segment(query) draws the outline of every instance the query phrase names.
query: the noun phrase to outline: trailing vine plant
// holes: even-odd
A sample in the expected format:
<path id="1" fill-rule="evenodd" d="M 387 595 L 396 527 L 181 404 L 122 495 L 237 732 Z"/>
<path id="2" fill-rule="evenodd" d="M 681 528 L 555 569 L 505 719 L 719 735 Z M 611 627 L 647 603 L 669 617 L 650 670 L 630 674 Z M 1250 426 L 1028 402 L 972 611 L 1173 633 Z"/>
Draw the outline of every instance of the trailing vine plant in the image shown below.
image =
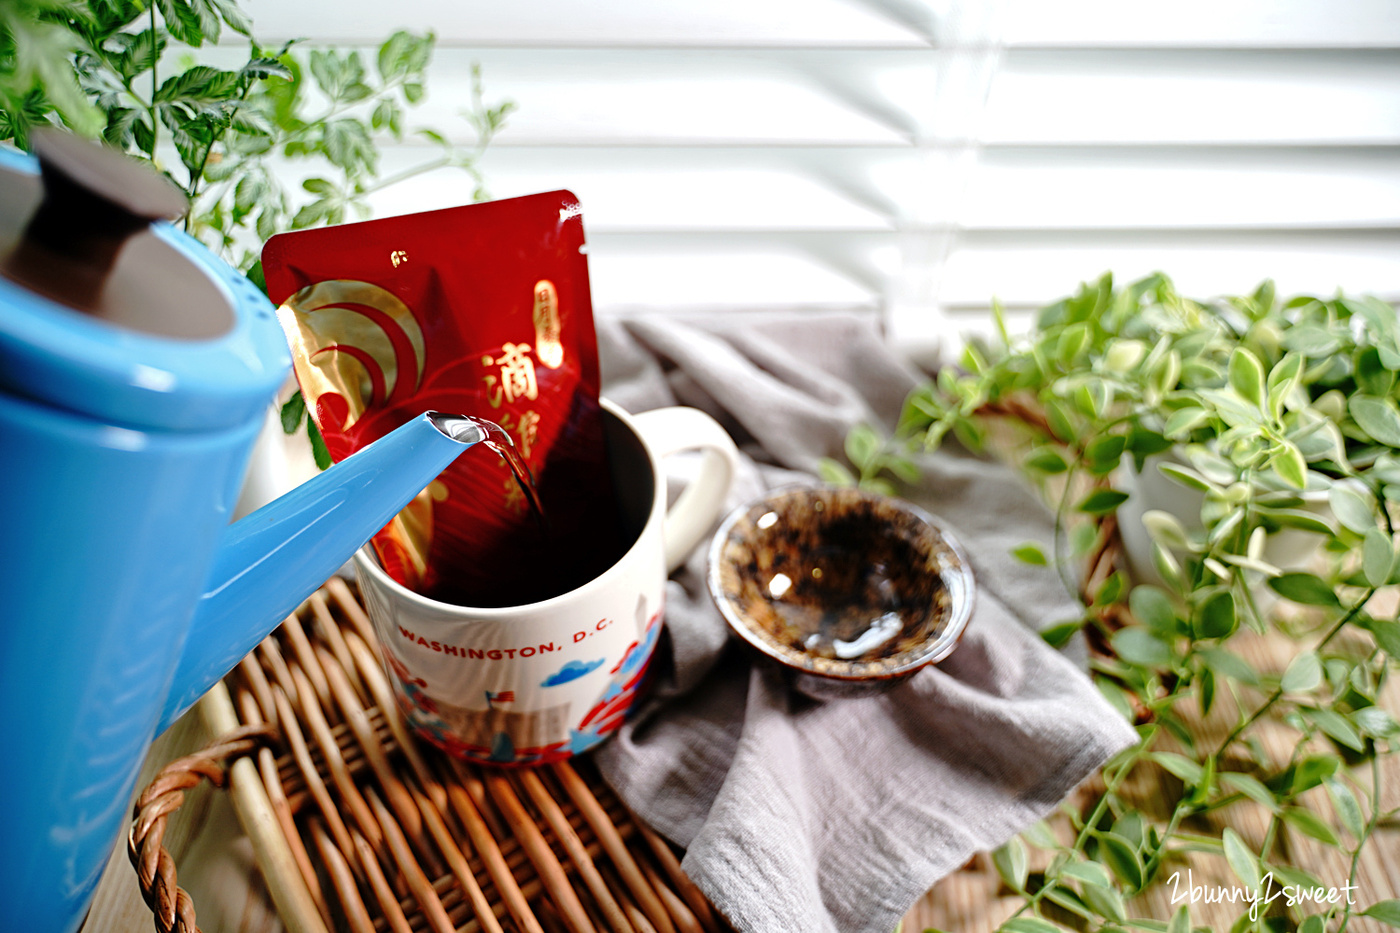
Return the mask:
<path id="1" fill-rule="evenodd" d="M 1108 275 L 1040 311 L 1028 334 L 1013 338 L 998 307 L 994 339 L 969 342 L 959 367 L 946 367 L 908 398 L 894 438 L 862 425 L 847 437 L 848 466 L 828 460 L 824 477 L 890 492 L 918 476 L 917 451 L 935 449 L 949 437 L 1012 461 L 1044 494 L 1057 516 L 1054 542 L 1026 542 L 1013 552 L 1020 561 L 1056 565 L 1084 611 L 1042 632 L 1057 647 L 1082 631 L 1094 648 L 1090 672 L 1103 695 L 1136 726 L 1140 740 L 1107 763 L 1088 807 L 1064 806 L 1070 838 L 1038 823 L 992 855 L 1001 878 L 1023 901 L 1000 929 L 1009 933 L 1141 930 L 1180 933 L 1193 929 L 1190 900 L 1182 897 L 1170 917 L 1134 917 L 1132 899 L 1155 886 L 1178 885 L 1185 854 L 1220 858 L 1244 893 L 1232 931 L 1347 931 L 1359 915 L 1400 929 L 1400 901 L 1358 884 L 1362 854 L 1382 830 L 1395 833 L 1397 812 L 1383 803 L 1382 764 L 1400 748 L 1400 725 L 1382 698 L 1400 657 L 1395 503 L 1400 497 L 1400 325 L 1390 305 L 1370 297 L 1278 298 L 1270 281 L 1251 294 L 1207 304 L 1182 297 L 1165 276 L 1155 275 L 1119 288 Z M 1130 580 L 1123 570 L 1077 573 L 1113 528 L 1132 476 L 1154 470 L 1197 497 L 1184 514 L 1150 509 L 1139 519 L 1151 537 L 1150 582 Z M 1338 852 L 1347 877 L 1322 879 L 1288 855 L 1285 829 Z M 1289 530 L 1312 536 L 1319 552 L 1301 567 L 1272 564 L 1270 541 Z M 1128 789 L 1145 776 L 1173 775 L 1177 789 L 1162 813 L 1148 814 Z M 1287 639 L 1292 658 L 1280 672 L 1260 669 L 1240 651 L 1245 639 Z M 1251 841 L 1230 825 L 1232 808 L 1250 800 L 1269 813 L 1264 838 Z M 1203 738 L 1187 725 L 1213 712 L 1228 715 L 1224 735 Z M 1266 721 L 1288 735 L 1289 754 L 1274 754 L 1258 734 Z"/>

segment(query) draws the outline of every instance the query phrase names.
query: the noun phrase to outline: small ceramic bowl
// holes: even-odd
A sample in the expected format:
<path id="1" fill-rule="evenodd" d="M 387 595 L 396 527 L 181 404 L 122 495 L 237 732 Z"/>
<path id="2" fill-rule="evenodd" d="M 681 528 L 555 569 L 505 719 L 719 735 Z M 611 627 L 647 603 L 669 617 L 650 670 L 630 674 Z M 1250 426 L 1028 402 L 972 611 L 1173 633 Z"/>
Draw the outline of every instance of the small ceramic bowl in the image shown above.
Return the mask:
<path id="1" fill-rule="evenodd" d="M 924 511 L 901 500 L 848 488 L 816 486 L 783 488 L 735 510 L 722 522 L 709 551 L 708 582 L 711 595 L 732 629 L 759 652 L 788 669 L 800 691 L 819 698 L 861 695 L 885 690 L 951 653 L 971 616 L 975 585 L 969 562 L 953 536 Z"/>

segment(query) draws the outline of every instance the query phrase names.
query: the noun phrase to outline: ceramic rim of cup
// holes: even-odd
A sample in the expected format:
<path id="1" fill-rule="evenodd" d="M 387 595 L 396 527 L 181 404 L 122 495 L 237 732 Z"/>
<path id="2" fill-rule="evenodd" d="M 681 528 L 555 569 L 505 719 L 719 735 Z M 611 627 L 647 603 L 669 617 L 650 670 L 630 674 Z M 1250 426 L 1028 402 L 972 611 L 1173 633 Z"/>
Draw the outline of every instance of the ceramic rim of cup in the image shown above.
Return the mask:
<path id="1" fill-rule="evenodd" d="M 367 543 L 357 550 L 353 557 L 357 572 L 370 572 L 387 587 L 397 592 L 399 597 L 428 608 L 447 605 L 454 610 L 495 618 L 533 615 L 543 608 L 548 608 L 605 586 L 613 576 L 626 572 L 634 551 L 645 545 L 646 529 L 654 521 L 665 521 L 665 487 L 657 482 L 655 456 L 628 413 L 610 400 L 600 398 L 600 406 L 622 425 L 642 447 L 652 468 L 652 479 L 655 486 L 645 522 L 636 537 L 614 563 L 595 577 L 566 592 L 533 602 L 501 607 L 482 607 L 443 603 L 413 590 L 393 578 L 381 565 L 371 543 Z"/>

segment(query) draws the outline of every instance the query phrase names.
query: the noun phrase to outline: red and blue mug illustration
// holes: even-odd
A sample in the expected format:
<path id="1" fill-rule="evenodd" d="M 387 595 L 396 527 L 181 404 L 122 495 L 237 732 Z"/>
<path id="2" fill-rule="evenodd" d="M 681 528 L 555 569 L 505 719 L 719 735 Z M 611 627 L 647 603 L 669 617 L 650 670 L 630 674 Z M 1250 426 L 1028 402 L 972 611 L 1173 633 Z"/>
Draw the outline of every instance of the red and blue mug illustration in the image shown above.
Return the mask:
<path id="1" fill-rule="evenodd" d="M 424 738 L 458 757 L 494 764 L 536 764 L 559 760 L 593 747 L 617 730 L 639 695 L 663 624 L 663 600 L 668 572 L 678 567 L 713 526 L 721 511 L 738 458 L 735 447 L 723 428 L 702 412 L 686 408 L 658 409 L 634 417 L 603 399 L 605 438 L 625 538 L 631 542 L 620 558 L 600 574 L 561 595 L 518 606 L 475 608 L 440 602 L 406 588 L 387 574 L 370 549 L 362 549 L 354 558 L 360 583 L 405 720 Z M 662 458 L 684 450 L 701 450 L 703 457 L 691 485 L 669 509 Z"/>

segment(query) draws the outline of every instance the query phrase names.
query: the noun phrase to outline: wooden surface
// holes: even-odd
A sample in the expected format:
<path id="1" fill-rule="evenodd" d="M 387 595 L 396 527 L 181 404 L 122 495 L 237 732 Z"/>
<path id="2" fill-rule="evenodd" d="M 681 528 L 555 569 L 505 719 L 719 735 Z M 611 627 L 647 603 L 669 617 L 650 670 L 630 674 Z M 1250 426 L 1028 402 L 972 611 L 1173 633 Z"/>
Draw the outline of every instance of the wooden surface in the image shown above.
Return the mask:
<path id="1" fill-rule="evenodd" d="M 204 786 L 194 790 L 173 820 L 166 843 L 178 865 L 180 884 L 192 893 L 201 927 L 206 933 L 284 933 L 227 794 Z M 1021 902 L 1001 885 L 987 857 L 981 855 L 961 871 L 941 882 L 916 904 L 904 921 L 904 933 L 933 928 L 961 933 L 991 933 Z M 83 933 L 147 933 L 152 927 L 151 914 L 141 900 L 123 842 L 109 865 Z M 1400 896 L 1400 826 L 1393 824 L 1381 826 L 1359 865 L 1358 909 L 1381 899 Z M 1292 863 L 1308 869 L 1326 884 L 1344 884 L 1348 867 L 1340 854 L 1287 829 L 1280 844 Z M 209 737 L 198 716 L 188 716 L 175 725 L 152 749 L 139 784 L 142 788 L 164 763 L 203 744 Z M 1249 802 L 1234 805 L 1209 821 L 1190 826 L 1191 831 L 1218 835 L 1227 823 L 1257 847 L 1269 822 L 1265 810 Z M 1282 670 L 1295 645 L 1283 637 L 1264 638 L 1239 636 L 1231 645 L 1261 670 Z M 1234 886 L 1236 882 L 1221 858 L 1195 854 L 1168 866 L 1167 872 L 1190 869 L 1196 884 Z M 1143 811 L 1160 816 L 1174 779 L 1159 773 L 1149 775 L 1129 792 Z M 1130 915 L 1166 921 L 1176 909 L 1169 888 L 1160 887 L 1129 904 Z M 1226 931 L 1240 912 L 1234 905 L 1194 905 L 1192 923 L 1214 930 Z M 1194 734 L 1222 738 L 1233 714 L 1226 704 L 1219 704 L 1208 720 L 1191 719 Z M 1263 724 L 1258 730 L 1265 747 L 1280 761 L 1291 753 L 1290 729 Z M 1382 782 L 1384 808 L 1400 807 L 1400 763 L 1394 756 L 1387 761 Z M 1371 920 L 1352 918 L 1351 933 L 1381 933 L 1386 928 Z M 1383 704 L 1392 712 L 1400 710 L 1400 685 L 1392 679 Z M 1330 815 L 1326 795 L 1319 788 L 1305 798 L 1308 805 Z"/>

